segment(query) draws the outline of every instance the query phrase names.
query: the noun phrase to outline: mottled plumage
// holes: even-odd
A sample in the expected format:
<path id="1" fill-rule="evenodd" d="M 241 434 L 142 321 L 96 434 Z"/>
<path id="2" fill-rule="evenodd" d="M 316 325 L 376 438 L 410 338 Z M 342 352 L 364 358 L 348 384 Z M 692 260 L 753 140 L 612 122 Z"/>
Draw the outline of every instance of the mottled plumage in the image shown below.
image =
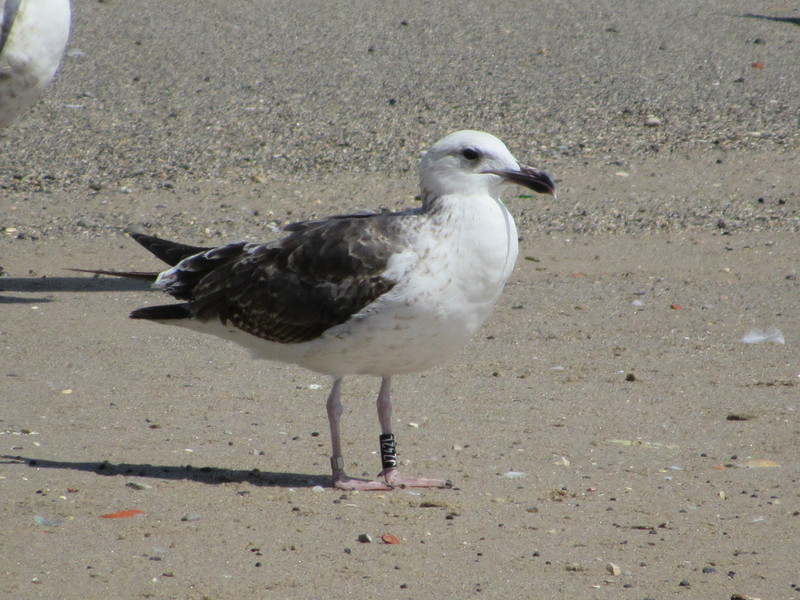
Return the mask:
<path id="1" fill-rule="evenodd" d="M 489 315 L 513 267 L 519 249 L 514 220 L 499 198 L 505 185 L 515 183 L 543 193 L 554 193 L 555 185 L 545 173 L 518 163 L 500 140 L 483 132 L 461 131 L 440 140 L 424 155 L 420 168 L 423 206 L 409 211 L 340 216 L 289 225 L 286 238 L 263 244 L 239 242 L 211 249 L 187 246 L 140 234 L 132 237 L 173 267 L 158 275 L 153 288 L 167 292 L 183 303 L 140 308 L 130 316 L 177 325 L 237 342 L 259 358 L 289 362 L 333 376 L 334 383 L 326 405 L 331 433 L 333 482 L 336 487 L 353 490 L 383 490 L 398 486 L 443 487 L 446 481 L 404 476 L 398 472 L 392 428 L 391 379 L 394 375 L 421 370 L 447 359 L 465 344 Z M 349 374 L 371 374 L 383 378 L 377 401 L 383 469 L 377 482 L 352 479 L 345 475 L 340 433 L 342 378 Z M 101 272 L 142 278 L 151 274 Z"/>
<path id="2" fill-rule="evenodd" d="M 261 244 L 239 242 L 212 249 L 201 250 L 178 263 L 176 267 L 161 275 L 155 286 L 180 300 L 188 300 L 188 314 L 202 322 L 219 320 L 265 340 L 283 343 L 305 342 L 314 339 L 333 326 L 343 323 L 394 286 L 396 282 L 384 277 L 389 258 L 403 249 L 403 235 L 396 215 L 387 212 L 365 215 L 340 216 L 324 220 L 296 223 L 286 228 L 292 233 L 282 240 Z M 170 242 L 147 236 L 138 235 L 134 238 L 152 251 L 154 247 L 169 248 Z M 137 310 L 131 315 L 135 318 L 152 318 L 156 311 L 165 312 L 161 306 Z M 175 256 L 184 252 L 176 246 Z"/>

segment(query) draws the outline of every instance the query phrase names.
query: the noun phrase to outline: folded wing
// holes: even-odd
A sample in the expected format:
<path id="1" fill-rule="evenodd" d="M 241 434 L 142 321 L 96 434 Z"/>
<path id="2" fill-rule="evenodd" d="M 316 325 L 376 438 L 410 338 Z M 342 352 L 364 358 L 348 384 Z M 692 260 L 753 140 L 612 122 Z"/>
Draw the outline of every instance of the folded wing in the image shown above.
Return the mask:
<path id="1" fill-rule="evenodd" d="M 342 217 L 294 224 L 289 229 L 290 235 L 279 241 L 263 244 L 241 242 L 202 251 L 185 258 L 160 275 L 154 287 L 165 291 L 186 304 L 139 309 L 131 314 L 133 318 L 161 319 L 192 318 L 205 322 L 217 320 L 269 341 L 291 343 L 313 340 L 328 329 L 345 321 L 394 287 L 397 282 L 386 277 L 385 273 L 390 256 L 400 251 L 402 242 L 396 220 L 385 213 Z M 158 257 L 177 257 L 182 251 L 164 246 L 164 240 L 160 240 Z"/>

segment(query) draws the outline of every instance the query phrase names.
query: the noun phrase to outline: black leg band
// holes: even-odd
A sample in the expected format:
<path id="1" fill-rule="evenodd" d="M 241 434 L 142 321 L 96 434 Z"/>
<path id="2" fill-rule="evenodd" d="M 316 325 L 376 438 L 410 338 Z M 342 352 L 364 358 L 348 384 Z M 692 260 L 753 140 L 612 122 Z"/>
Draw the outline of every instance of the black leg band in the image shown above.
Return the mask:
<path id="1" fill-rule="evenodd" d="M 397 459 L 395 439 L 393 434 L 389 433 L 380 435 L 380 442 L 382 466 L 383 469 L 394 468 L 397 466 Z"/>

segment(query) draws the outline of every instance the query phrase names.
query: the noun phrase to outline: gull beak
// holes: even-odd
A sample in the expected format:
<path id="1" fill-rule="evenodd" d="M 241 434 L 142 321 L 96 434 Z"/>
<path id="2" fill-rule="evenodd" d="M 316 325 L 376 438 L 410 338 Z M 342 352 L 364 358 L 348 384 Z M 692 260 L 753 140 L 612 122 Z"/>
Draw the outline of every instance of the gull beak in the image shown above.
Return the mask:
<path id="1" fill-rule="evenodd" d="M 554 182 L 548 174 L 538 169 L 528 166 L 520 165 L 519 170 L 495 171 L 487 171 L 487 173 L 491 173 L 502 177 L 507 181 L 526 187 L 536 192 L 544 194 L 549 194 L 556 197 L 556 187 Z"/>

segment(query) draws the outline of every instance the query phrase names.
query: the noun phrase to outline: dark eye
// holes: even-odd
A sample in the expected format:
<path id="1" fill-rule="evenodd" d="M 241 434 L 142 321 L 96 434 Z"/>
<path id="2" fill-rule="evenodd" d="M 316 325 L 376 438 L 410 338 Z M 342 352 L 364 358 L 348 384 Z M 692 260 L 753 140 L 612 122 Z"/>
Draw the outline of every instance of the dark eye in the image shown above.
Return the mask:
<path id="1" fill-rule="evenodd" d="M 462 151 L 462 156 L 468 160 L 474 160 L 480 157 L 479 152 L 472 148 L 467 148 Z"/>

